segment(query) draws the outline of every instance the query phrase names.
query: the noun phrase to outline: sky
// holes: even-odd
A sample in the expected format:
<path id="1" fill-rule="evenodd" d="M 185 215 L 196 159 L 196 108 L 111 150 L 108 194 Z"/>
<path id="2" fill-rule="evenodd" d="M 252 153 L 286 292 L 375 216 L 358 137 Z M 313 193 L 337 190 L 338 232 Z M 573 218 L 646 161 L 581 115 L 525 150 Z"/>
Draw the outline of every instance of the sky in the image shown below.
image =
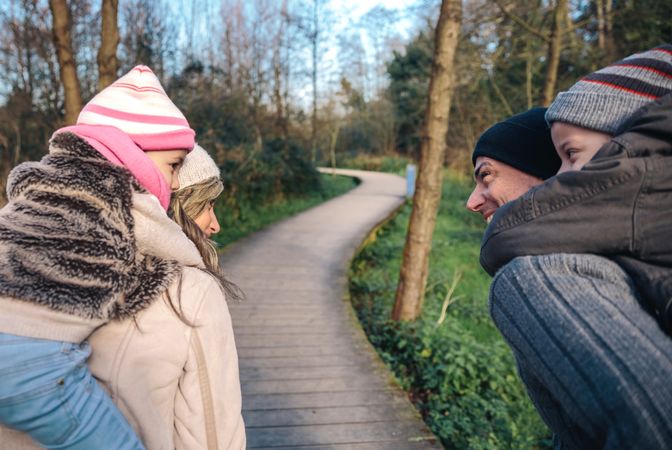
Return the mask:
<path id="1" fill-rule="evenodd" d="M 422 5 L 434 0 L 323 0 L 322 9 L 329 29 L 320 45 L 321 62 L 320 66 L 322 70 L 318 82 L 318 91 L 327 92 L 337 90 L 342 70 L 339 66 L 339 36 L 356 33 L 355 29 L 362 18 L 375 7 L 384 7 L 398 12 L 398 18 L 393 25 L 392 31 L 398 34 L 403 42 L 408 42 L 416 26 L 417 16 L 424 10 Z M 199 30 L 191 34 L 194 40 L 213 39 L 213 35 L 206 31 L 213 20 L 220 20 L 222 4 L 222 0 L 170 0 L 168 4 L 174 15 L 184 17 L 185 28 L 180 29 L 177 39 L 187 39 L 189 17 L 193 17 L 191 30 Z M 371 36 L 369 31 L 361 27 L 358 33 L 369 61 L 371 61 L 373 53 L 372 40 L 381 35 Z M 301 100 L 312 96 L 312 86 L 307 83 L 298 89 L 292 89 Z M 0 12 L 6 12 L 11 3 L 4 0 L 0 0 Z M 127 3 L 122 0 L 120 4 L 120 9 Z M 313 1 L 305 0 L 309 6 Z M 284 0 L 270 0 L 279 3 Z M 193 22 L 194 17 L 198 18 L 197 23 Z M 0 101 L 4 100 L 0 92 Z M 306 54 L 306 60 L 311 57 Z M 181 64 L 176 60 L 174 64 Z"/>
<path id="2" fill-rule="evenodd" d="M 415 25 L 417 14 L 409 13 L 409 9 L 422 4 L 422 0 L 326 0 L 325 10 L 339 12 L 331 18 L 333 23 L 328 41 L 323 43 L 323 66 L 332 68 L 334 72 L 326 75 L 326 79 L 322 80 L 322 89 L 331 89 L 340 77 L 336 61 L 338 57 L 339 48 L 337 39 L 346 29 L 351 28 L 355 25 L 370 11 L 378 6 L 382 6 L 389 10 L 396 10 L 399 19 L 394 23 L 394 32 L 398 34 L 404 42 L 409 40 Z M 363 27 L 359 33 L 366 52 L 369 58 L 373 56 L 372 37 Z"/>
<path id="3" fill-rule="evenodd" d="M 415 4 L 417 0 L 339 0 L 329 0 L 328 3 L 331 8 L 343 8 L 352 11 L 353 17 L 360 17 L 377 5 L 381 5 L 386 7 L 389 9 L 397 9 L 397 10 L 406 8 Z"/>

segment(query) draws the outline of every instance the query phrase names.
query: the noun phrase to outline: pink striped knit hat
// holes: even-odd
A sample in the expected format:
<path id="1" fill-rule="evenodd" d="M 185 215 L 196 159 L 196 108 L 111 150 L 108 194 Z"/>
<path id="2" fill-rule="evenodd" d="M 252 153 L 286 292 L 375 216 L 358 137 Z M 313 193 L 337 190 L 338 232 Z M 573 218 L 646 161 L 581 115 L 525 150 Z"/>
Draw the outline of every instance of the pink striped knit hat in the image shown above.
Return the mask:
<path id="1" fill-rule="evenodd" d="M 185 117 L 166 94 L 158 79 L 149 67 L 139 65 L 95 96 L 82 110 L 77 121 L 77 125 L 106 125 L 116 127 L 126 134 L 144 151 L 185 149 L 189 150 L 193 149 L 195 132 L 191 129 Z"/>
<path id="2" fill-rule="evenodd" d="M 191 151 L 195 143 L 195 133 L 190 127 L 185 117 L 167 96 L 158 79 L 147 66 L 136 66 L 132 70 L 99 93 L 85 106 L 80 114 L 76 125 L 59 129 L 54 133 L 71 132 L 84 139 L 110 162 L 127 168 L 135 177 L 143 187 L 156 196 L 164 209 L 168 209 L 171 193 L 170 186 L 155 164 L 144 152 L 149 151 L 172 150 L 184 149 Z"/>

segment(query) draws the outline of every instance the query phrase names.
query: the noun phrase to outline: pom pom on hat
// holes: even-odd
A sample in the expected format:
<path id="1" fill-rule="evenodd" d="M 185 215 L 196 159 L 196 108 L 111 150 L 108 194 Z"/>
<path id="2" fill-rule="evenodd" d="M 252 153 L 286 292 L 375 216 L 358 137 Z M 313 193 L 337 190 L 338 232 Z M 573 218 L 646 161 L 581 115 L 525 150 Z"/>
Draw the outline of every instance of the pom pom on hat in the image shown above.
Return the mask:
<path id="1" fill-rule="evenodd" d="M 211 178 L 220 178 L 220 171 L 218 167 L 207 151 L 197 144 L 195 144 L 194 148 L 187 156 L 183 164 L 180 168 L 178 173 L 179 187 L 180 190 L 190 186 L 204 181 Z"/>
<path id="2" fill-rule="evenodd" d="M 559 93 L 555 100 L 548 109 L 545 119 L 550 123 L 559 121 L 614 135 L 636 110 L 648 103 L 672 92 L 672 45 L 666 44 L 641 53 L 634 54 L 586 76 L 571 87 L 568 91 Z"/>
<path id="3" fill-rule="evenodd" d="M 104 125 L 116 127 L 126 134 L 144 151 L 185 149 L 189 150 L 193 149 L 195 132 L 191 129 L 185 117 L 166 94 L 158 79 L 149 67 L 139 65 L 97 94 L 83 109 L 78 118 L 77 125 Z"/>

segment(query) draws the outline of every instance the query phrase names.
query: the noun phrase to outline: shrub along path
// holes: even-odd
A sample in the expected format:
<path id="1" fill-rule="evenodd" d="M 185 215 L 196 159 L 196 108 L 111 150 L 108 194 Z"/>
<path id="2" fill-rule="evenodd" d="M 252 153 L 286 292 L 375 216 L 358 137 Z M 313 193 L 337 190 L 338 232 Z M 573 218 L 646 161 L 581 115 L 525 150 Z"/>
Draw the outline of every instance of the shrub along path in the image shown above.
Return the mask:
<path id="1" fill-rule="evenodd" d="M 230 304 L 239 356 L 243 397 L 243 412 L 247 428 L 248 449 L 305 449 L 405 450 L 441 448 L 403 392 L 392 382 L 389 374 L 362 332 L 349 302 L 345 299 L 348 264 L 358 246 L 368 232 L 404 201 L 405 181 L 396 175 L 339 169 L 338 174 L 361 178 L 361 184 L 346 194 L 246 238 L 233 245 L 222 257 L 224 267 L 231 279 L 246 292 L 247 300 L 238 304 Z"/>

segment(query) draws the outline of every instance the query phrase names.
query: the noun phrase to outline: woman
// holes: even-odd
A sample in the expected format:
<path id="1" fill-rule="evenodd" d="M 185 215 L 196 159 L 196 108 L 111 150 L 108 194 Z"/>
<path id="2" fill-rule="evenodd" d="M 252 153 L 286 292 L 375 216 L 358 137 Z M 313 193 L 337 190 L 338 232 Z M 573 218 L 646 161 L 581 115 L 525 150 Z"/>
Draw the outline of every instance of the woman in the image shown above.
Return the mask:
<path id="1" fill-rule="evenodd" d="M 172 222 L 158 233 L 156 226 L 148 227 L 145 243 L 151 242 L 152 252 L 180 258 L 186 264 L 180 282 L 174 284 L 162 302 L 157 302 L 130 321 L 111 323 L 94 333 L 90 340 L 93 350 L 91 365 L 93 373 L 110 391 L 113 399 L 135 428 L 148 449 L 245 449 L 245 439 L 237 356 L 231 322 L 224 293 L 228 293 L 230 298 L 237 298 L 236 288 L 224 278 L 218 265 L 216 251 L 207 238 L 220 229 L 211 206 L 223 188 L 217 166 L 201 147 L 196 146 L 186 159 L 179 176 L 180 189 L 172 195 L 171 210 L 178 225 Z M 195 243 L 190 248 L 172 245 L 186 240 L 185 233 Z M 159 224 L 158 218 L 146 212 L 143 216 L 148 223 Z"/>

